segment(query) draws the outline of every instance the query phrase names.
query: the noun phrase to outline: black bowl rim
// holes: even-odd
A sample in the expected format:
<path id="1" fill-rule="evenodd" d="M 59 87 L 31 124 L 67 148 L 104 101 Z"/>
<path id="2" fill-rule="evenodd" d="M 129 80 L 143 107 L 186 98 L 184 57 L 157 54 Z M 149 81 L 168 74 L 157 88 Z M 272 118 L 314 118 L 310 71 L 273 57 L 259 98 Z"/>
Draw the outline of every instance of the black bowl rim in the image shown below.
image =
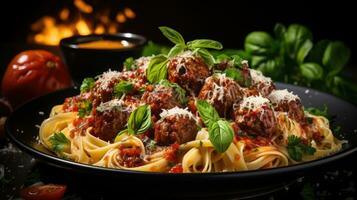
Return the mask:
<path id="1" fill-rule="evenodd" d="M 10 122 L 17 111 L 34 101 L 51 95 L 55 96 L 59 93 L 73 91 L 75 88 L 68 88 L 36 98 L 26 103 L 15 109 L 15 110 L 7 119 L 5 125 L 5 131 L 10 140 L 22 150 L 39 159 L 44 161 L 48 164 L 54 166 L 66 169 L 93 173 L 100 172 L 105 172 L 105 175 L 128 175 L 153 176 L 159 178 L 165 178 L 169 177 L 182 178 L 189 177 L 194 179 L 191 180 L 211 179 L 220 180 L 246 179 L 286 174 L 297 173 L 333 162 L 357 152 L 357 146 L 349 146 L 341 151 L 323 158 L 298 164 L 275 168 L 242 171 L 236 172 L 225 172 L 203 173 L 172 173 L 150 172 L 135 171 L 131 170 L 109 168 L 80 163 L 60 158 L 55 155 L 50 155 L 29 146 L 17 139 L 15 135 L 11 133 L 10 126 Z M 311 91 L 326 95 L 330 98 L 334 98 L 355 107 L 356 106 L 335 96 L 314 89 L 283 83 L 277 83 L 277 85 L 286 86 L 294 88 L 307 89 Z"/>
<path id="2" fill-rule="evenodd" d="M 147 42 L 147 38 L 142 35 L 126 32 L 127 33 L 107 34 L 98 34 L 82 35 L 78 35 L 65 38 L 60 40 L 60 47 L 65 48 L 76 50 L 84 52 L 122 52 L 134 50 L 142 48 Z M 135 40 L 139 41 L 132 45 L 134 46 L 122 48 L 106 49 L 100 49 L 84 48 L 80 48 L 76 46 L 76 42 L 78 39 L 82 39 L 84 38 L 93 38 L 93 42 L 97 38 L 110 38 L 110 40 L 121 40 L 125 39 L 130 41 Z"/>

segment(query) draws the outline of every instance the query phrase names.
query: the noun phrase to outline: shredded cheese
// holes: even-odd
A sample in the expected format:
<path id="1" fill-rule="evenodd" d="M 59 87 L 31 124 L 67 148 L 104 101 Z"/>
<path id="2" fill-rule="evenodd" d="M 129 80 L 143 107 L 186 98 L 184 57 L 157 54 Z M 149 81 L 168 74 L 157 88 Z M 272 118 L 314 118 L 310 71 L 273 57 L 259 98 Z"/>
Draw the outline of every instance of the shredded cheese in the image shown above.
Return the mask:
<path id="1" fill-rule="evenodd" d="M 267 83 L 270 84 L 272 82 L 271 78 L 267 77 L 266 77 L 262 74 L 263 73 L 257 70 L 251 69 L 250 68 L 250 73 L 252 78 L 253 84 L 263 83 Z"/>
<path id="2" fill-rule="evenodd" d="M 124 101 L 121 99 L 114 99 L 112 100 L 111 100 L 107 102 L 101 103 L 97 108 L 98 111 L 101 112 L 102 112 L 114 109 L 114 108 L 117 109 L 122 109 L 124 104 Z"/>
<path id="3" fill-rule="evenodd" d="M 163 110 L 160 114 L 160 117 L 163 119 L 169 116 L 187 116 L 191 119 L 195 119 L 194 115 L 189 111 L 188 110 L 187 108 L 183 109 L 176 106 L 176 107 L 169 109 L 168 110 L 164 109 Z"/>
<path id="4" fill-rule="evenodd" d="M 276 90 L 272 91 L 272 92 L 268 97 L 271 102 L 275 104 L 279 104 L 280 102 L 285 101 L 289 102 L 291 101 L 300 100 L 300 98 L 296 95 L 295 95 L 291 92 L 290 92 L 286 89 L 282 90 Z"/>
<path id="5" fill-rule="evenodd" d="M 141 57 L 135 60 L 136 65 L 144 71 L 146 72 L 146 70 L 148 67 L 150 62 L 153 57 L 154 56 L 149 56 L 147 57 Z"/>
<path id="6" fill-rule="evenodd" d="M 99 83 L 101 89 L 104 90 L 108 88 L 111 81 L 114 79 L 120 78 L 122 75 L 122 73 L 117 71 L 113 71 L 109 70 L 110 71 L 105 72 L 98 78 L 97 83 Z"/>
<path id="7" fill-rule="evenodd" d="M 269 99 L 265 98 L 261 96 L 251 96 L 244 98 L 242 102 L 240 104 L 240 109 L 247 108 L 250 110 L 254 110 L 254 109 L 262 107 L 264 105 L 270 104 L 269 103 Z"/>

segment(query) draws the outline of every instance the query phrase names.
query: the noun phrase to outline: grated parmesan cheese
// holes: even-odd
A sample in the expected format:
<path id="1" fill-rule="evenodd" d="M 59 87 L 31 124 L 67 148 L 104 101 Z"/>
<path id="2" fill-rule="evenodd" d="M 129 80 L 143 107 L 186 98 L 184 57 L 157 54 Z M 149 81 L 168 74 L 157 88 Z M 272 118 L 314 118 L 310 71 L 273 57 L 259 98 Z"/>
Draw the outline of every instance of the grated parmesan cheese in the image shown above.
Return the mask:
<path id="1" fill-rule="evenodd" d="M 250 96 L 245 98 L 244 98 L 242 102 L 240 104 L 241 109 L 245 108 L 249 108 L 247 109 L 252 110 L 260 107 L 264 105 L 269 104 L 269 99 L 265 98 L 261 96 Z"/>
<path id="2" fill-rule="evenodd" d="M 300 98 L 296 95 L 291 92 L 290 92 L 286 89 L 282 90 L 276 90 L 272 91 L 268 98 L 272 103 L 277 104 L 278 104 L 283 101 L 288 101 L 288 102 L 296 100 L 300 100 Z"/>
<path id="3" fill-rule="evenodd" d="M 146 57 L 141 57 L 135 60 L 136 65 L 144 71 L 146 72 L 146 70 L 148 67 L 150 62 L 153 57 L 154 56 L 148 56 Z"/>
<path id="4" fill-rule="evenodd" d="M 269 85 L 272 81 L 271 78 L 267 77 L 266 77 L 262 74 L 263 73 L 257 70 L 251 69 L 250 68 L 251 79 L 252 77 L 253 84 L 262 83 L 269 83 Z"/>
<path id="5" fill-rule="evenodd" d="M 160 117 L 163 119 L 169 116 L 188 116 L 190 118 L 195 119 L 194 115 L 189 111 L 188 112 L 187 108 L 183 109 L 176 106 L 176 107 L 169 109 L 168 110 L 164 109 L 163 110 L 160 114 Z"/>
<path id="6" fill-rule="evenodd" d="M 101 75 L 100 76 L 97 81 L 98 84 L 99 82 L 100 87 L 102 90 L 106 90 L 109 86 L 110 82 L 114 79 L 117 79 L 121 77 L 122 75 L 122 73 L 117 71 L 113 71 L 109 70 L 110 71 L 105 72 Z"/>
<path id="7" fill-rule="evenodd" d="M 117 109 L 122 109 L 124 104 L 124 101 L 121 99 L 114 99 L 107 102 L 102 103 L 104 102 L 102 102 L 97 108 L 98 111 L 101 112 L 102 112 L 116 108 Z"/>

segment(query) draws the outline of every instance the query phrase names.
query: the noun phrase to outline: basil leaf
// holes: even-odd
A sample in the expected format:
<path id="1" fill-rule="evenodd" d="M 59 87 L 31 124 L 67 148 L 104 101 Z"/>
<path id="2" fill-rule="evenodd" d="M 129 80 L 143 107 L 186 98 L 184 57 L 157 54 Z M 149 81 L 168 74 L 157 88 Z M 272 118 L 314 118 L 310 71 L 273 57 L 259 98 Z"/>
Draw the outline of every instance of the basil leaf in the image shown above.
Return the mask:
<path id="1" fill-rule="evenodd" d="M 231 57 L 225 54 L 222 54 L 218 55 L 215 59 L 215 63 L 222 63 L 227 62 L 231 60 Z"/>
<path id="2" fill-rule="evenodd" d="M 197 51 L 197 53 L 204 61 L 210 68 L 214 65 L 215 61 L 214 57 L 212 55 L 208 50 L 204 49 L 197 49 L 196 53 Z"/>
<path id="3" fill-rule="evenodd" d="M 333 41 L 335 42 L 330 42 L 325 51 L 322 60 L 323 65 L 327 67 L 331 72 L 328 74 L 332 75 L 335 75 L 339 73 L 347 63 L 349 59 L 351 54 L 350 49 L 345 46 L 343 42 L 337 41 Z"/>
<path id="4" fill-rule="evenodd" d="M 119 98 L 124 94 L 130 93 L 134 88 L 134 85 L 130 82 L 122 80 L 118 83 L 114 85 L 114 95 Z"/>
<path id="5" fill-rule="evenodd" d="M 255 67 L 259 70 L 265 75 L 270 77 L 274 79 L 276 79 L 282 75 L 283 71 L 284 63 L 282 58 L 280 57 L 276 57 L 278 58 L 269 59 L 265 60 Z"/>
<path id="6" fill-rule="evenodd" d="M 275 37 L 279 39 L 283 39 L 284 35 L 286 31 L 286 27 L 282 24 L 281 23 L 277 23 L 274 27 L 274 31 Z"/>
<path id="7" fill-rule="evenodd" d="M 210 127 L 212 124 L 220 119 L 220 117 L 218 113 L 213 106 L 209 103 L 207 101 L 198 99 L 196 102 L 196 106 L 200 116 L 206 126 L 206 127 Z"/>
<path id="8" fill-rule="evenodd" d="M 58 133 L 54 133 L 49 139 L 50 144 L 51 143 L 53 151 L 59 153 L 63 152 L 64 149 L 69 148 L 70 142 L 62 132 L 56 132 Z"/>
<path id="9" fill-rule="evenodd" d="M 177 44 L 172 48 L 171 49 L 169 53 L 168 52 L 168 57 L 171 58 L 177 55 L 185 50 L 186 46 L 186 45 L 181 44 Z"/>
<path id="10" fill-rule="evenodd" d="M 312 42 L 312 33 L 304 26 L 297 24 L 293 24 L 291 25 L 290 25 L 285 33 L 284 37 L 284 41 L 286 46 L 286 50 L 290 58 L 293 59 L 296 57 L 297 53 L 300 48 L 305 42 L 307 40 L 311 40 Z"/>
<path id="11" fill-rule="evenodd" d="M 135 63 L 135 61 L 133 57 L 130 57 L 125 60 L 123 66 L 124 64 L 125 69 L 129 71 L 132 70 L 136 69 L 137 67 Z"/>
<path id="12" fill-rule="evenodd" d="M 90 91 L 95 85 L 95 81 L 93 77 L 92 79 L 91 77 L 89 78 L 85 78 L 82 82 L 82 83 L 80 87 L 80 91 L 81 93 Z"/>
<path id="13" fill-rule="evenodd" d="M 165 79 L 166 79 L 167 75 L 167 67 L 168 59 L 163 55 L 159 55 L 154 57 L 150 60 L 150 62 L 146 71 L 147 78 L 150 83 L 158 83 L 160 80 Z"/>
<path id="14" fill-rule="evenodd" d="M 303 63 L 306 57 L 310 51 L 312 49 L 313 45 L 312 41 L 308 39 L 308 40 L 305 41 L 300 48 L 297 53 L 296 61 L 300 64 Z"/>
<path id="15" fill-rule="evenodd" d="M 330 42 L 329 40 L 322 40 L 313 45 L 313 47 L 307 57 L 307 61 L 312 62 L 318 63 L 318 64 L 322 65 L 322 59 L 326 49 Z"/>
<path id="16" fill-rule="evenodd" d="M 241 73 L 238 69 L 234 68 L 228 68 L 223 72 L 227 75 L 226 76 L 231 78 L 237 82 L 239 83 L 243 82 L 243 77 Z"/>
<path id="17" fill-rule="evenodd" d="M 160 81 L 159 84 L 164 86 L 173 88 L 176 94 L 176 96 L 178 100 L 181 103 L 179 104 L 185 105 L 188 101 L 187 97 L 186 96 L 186 91 L 177 84 L 176 83 L 172 83 L 169 81 L 165 79 L 164 79 Z"/>
<path id="18" fill-rule="evenodd" d="M 301 65 L 300 66 L 300 71 L 303 76 L 304 77 L 309 80 L 318 80 L 322 78 L 323 74 L 323 70 L 321 66 L 319 64 L 315 63 L 305 63 Z"/>
<path id="19" fill-rule="evenodd" d="M 249 34 L 248 35 L 245 40 L 244 46 L 246 51 L 249 53 L 256 55 L 266 55 L 271 53 L 273 48 L 274 42 L 274 41 L 270 34 L 269 34 L 265 32 L 253 32 Z"/>
<path id="20" fill-rule="evenodd" d="M 185 41 L 181 34 L 175 30 L 171 28 L 164 26 L 163 26 L 159 27 L 159 28 L 163 35 L 167 38 L 172 42 L 175 44 L 180 44 L 185 45 Z"/>
<path id="21" fill-rule="evenodd" d="M 223 46 L 220 42 L 208 39 L 198 39 L 196 40 L 195 40 L 188 42 L 187 46 L 190 48 L 206 48 L 220 50 L 224 47 Z"/>
<path id="22" fill-rule="evenodd" d="M 128 134 L 133 134 L 135 135 L 143 133 L 152 127 L 151 115 L 151 111 L 150 106 L 146 105 L 142 105 L 144 106 L 140 106 L 133 111 L 130 115 L 128 121 Z"/>
<path id="23" fill-rule="evenodd" d="M 233 140 L 234 132 L 229 123 L 230 122 L 228 122 L 224 120 L 218 120 L 211 125 L 208 130 L 209 134 L 209 138 L 211 142 L 217 151 L 221 153 L 224 153 L 228 148 L 232 142 Z"/>

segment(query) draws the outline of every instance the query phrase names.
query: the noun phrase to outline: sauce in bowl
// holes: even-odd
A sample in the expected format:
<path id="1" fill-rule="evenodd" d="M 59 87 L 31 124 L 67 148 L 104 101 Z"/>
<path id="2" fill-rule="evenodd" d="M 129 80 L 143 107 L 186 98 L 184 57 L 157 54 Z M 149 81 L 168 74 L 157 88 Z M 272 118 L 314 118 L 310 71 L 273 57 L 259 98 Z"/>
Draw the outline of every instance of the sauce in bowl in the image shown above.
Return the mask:
<path id="1" fill-rule="evenodd" d="M 129 48 L 135 45 L 125 40 L 94 40 L 96 41 L 91 41 L 77 44 L 76 46 L 80 48 L 91 49 L 114 49 Z"/>

